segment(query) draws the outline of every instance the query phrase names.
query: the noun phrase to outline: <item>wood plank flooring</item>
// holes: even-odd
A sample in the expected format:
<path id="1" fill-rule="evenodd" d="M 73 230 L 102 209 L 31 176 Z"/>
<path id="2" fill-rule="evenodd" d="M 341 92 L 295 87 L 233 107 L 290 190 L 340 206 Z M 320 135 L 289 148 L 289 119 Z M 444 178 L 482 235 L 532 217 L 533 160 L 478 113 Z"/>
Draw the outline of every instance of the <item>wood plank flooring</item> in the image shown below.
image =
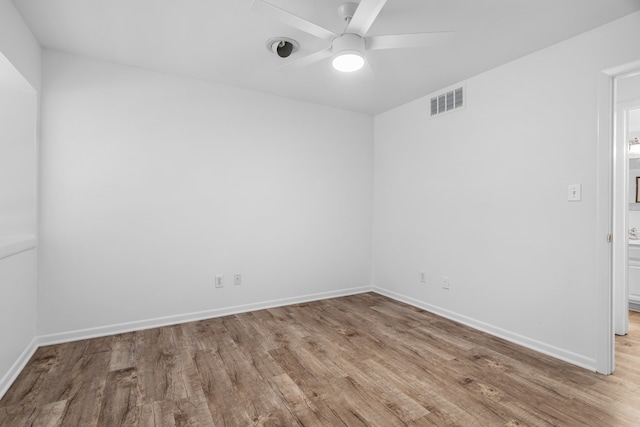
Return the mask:
<path id="1" fill-rule="evenodd" d="M 202 321 L 40 348 L 0 403 L 0 426 L 384 426 L 640 426 L 640 313 L 631 313 L 630 335 L 617 338 L 616 373 L 611 376 L 599 375 L 523 348 L 421 310 L 372 293 L 258 311 Z"/>

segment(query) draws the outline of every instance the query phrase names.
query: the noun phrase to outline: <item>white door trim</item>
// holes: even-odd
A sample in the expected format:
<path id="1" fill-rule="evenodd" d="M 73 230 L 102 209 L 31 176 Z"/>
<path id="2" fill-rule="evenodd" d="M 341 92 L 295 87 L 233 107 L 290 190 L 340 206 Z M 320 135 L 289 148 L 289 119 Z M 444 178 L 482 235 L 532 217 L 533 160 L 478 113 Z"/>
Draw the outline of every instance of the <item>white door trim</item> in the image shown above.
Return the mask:
<path id="1" fill-rule="evenodd" d="M 636 200 L 629 200 L 629 163 L 627 135 L 627 111 L 631 109 L 640 108 L 640 99 L 628 102 L 620 103 L 616 102 L 614 109 L 614 134 L 613 138 L 614 160 L 613 171 L 614 175 L 613 182 L 613 250 L 612 278 L 613 282 L 613 302 L 614 330 L 616 335 L 624 335 L 628 333 L 629 286 L 628 281 L 628 236 L 629 222 L 628 218 L 629 204 Z M 614 78 L 614 95 L 618 92 L 617 84 L 620 79 L 631 76 L 624 75 Z"/>
<path id="2" fill-rule="evenodd" d="M 613 219 L 619 211 L 614 204 L 613 175 L 615 165 L 614 146 L 614 112 L 615 100 L 614 81 L 616 77 L 627 75 L 640 69 L 640 60 L 635 62 L 602 71 L 598 76 L 597 83 L 598 100 L 597 113 L 598 117 L 597 134 L 597 219 L 595 239 L 597 261 L 596 274 L 597 285 L 595 318 L 596 368 L 599 373 L 606 374 L 614 373 L 615 365 L 613 287 L 612 266 L 620 263 L 618 250 L 615 254 L 617 259 L 613 259 L 613 251 L 608 236 L 613 235 Z M 626 243 L 626 234 L 622 241 Z M 619 241 L 621 236 L 614 236 Z"/>

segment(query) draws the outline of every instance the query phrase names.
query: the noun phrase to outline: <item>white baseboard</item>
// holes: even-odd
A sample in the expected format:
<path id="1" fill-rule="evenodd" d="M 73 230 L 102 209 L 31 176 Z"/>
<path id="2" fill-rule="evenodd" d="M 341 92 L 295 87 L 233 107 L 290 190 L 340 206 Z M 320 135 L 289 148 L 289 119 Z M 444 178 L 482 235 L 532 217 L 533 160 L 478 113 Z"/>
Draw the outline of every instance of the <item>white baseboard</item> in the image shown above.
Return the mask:
<path id="1" fill-rule="evenodd" d="M 35 337 L 4 377 L 0 381 L 0 399 L 4 395 L 39 346 L 56 344 L 100 337 L 207 319 L 265 309 L 357 294 L 368 292 L 373 292 L 433 313 L 509 341 L 589 370 L 594 371 L 596 364 L 594 360 L 526 337 L 427 303 L 410 297 L 377 287 L 365 286 L 336 291 L 326 292 L 223 308 L 124 323 L 40 336 Z"/>
<path id="2" fill-rule="evenodd" d="M 361 287 L 313 294 L 236 306 L 157 318 L 98 327 L 66 332 L 38 336 L 38 342 L 40 346 L 50 345 L 100 337 L 160 327 L 220 317 L 230 315 L 265 309 L 332 298 L 358 294 L 373 291 L 369 285 Z"/>
<path id="3" fill-rule="evenodd" d="M 5 375 L 0 380 L 0 399 L 2 398 L 31 358 L 39 346 L 38 343 L 38 337 L 34 337 Z"/>
<path id="4" fill-rule="evenodd" d="M 526 337 L 518 334 L 477 320 L 410 297 L 377 287 L 373 287 L 372 291 L 382 295 L 427 311 L 506 340 L 522 346 L 547 355 L 595 372 L 596 370 L 596 360 Z"/>

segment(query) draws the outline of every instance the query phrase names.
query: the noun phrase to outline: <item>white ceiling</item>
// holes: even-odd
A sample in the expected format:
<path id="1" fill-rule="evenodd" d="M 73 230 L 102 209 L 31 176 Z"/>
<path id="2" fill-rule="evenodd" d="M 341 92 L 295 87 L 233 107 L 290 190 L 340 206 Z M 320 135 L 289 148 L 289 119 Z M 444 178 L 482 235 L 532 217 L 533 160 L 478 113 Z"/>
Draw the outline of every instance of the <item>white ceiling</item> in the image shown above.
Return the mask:
<path id="1" fill-rule="evenodd" d="M 449 42 L 432 47 L 366 52 L 375 76 L 344 74 L 332 70 L 329 59 L 295 71 L 277 70 L 286 61 L 269 52 L 264 44 L 272 37 L 287 36 L 300 42 L 300 56 L 328 47 L 325 42 L 249 9 L 250 0 L 12 0 L 43 47 L 133 66 L 216 82 L 371 114 L 375 114 L 430 93 L 517 58 L 611 21 L 640 9 L 640 0 L 389 0 L 368 33 L 373 35 L 453 30 L 456 34 Z M 342 32 L 344 25 L 335 12 L 343 0 L 268 0 L 274 4 L 338 33 Z"/>

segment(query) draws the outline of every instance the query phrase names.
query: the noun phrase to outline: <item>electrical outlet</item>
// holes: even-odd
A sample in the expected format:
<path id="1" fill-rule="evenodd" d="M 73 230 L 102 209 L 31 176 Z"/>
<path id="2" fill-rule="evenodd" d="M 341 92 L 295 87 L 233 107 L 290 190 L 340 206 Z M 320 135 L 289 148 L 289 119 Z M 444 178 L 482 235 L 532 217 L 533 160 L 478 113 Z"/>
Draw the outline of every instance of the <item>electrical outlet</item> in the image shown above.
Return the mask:
<path id="1" fill-rule="evenodd" d="M 420 281 L 421 283 L 425 283 L 427 282 L 426 273 L 424 272 L 420 272 Z"/>
<path id="2" fill-rule="evenodd" d="M 223 279 L 223 275 L 216 275 L 215 278 L 215 287 L 217 288 L 221 288 L 224 286 Z"/>
<path id="3" fill-rule="evenodd" d="M 234 274 L 234 285 L 238 286 L 241 285 L 242 280 L 241 275 L 242 274 Z"/>
<path id="4" fill-rule="evenodd" d="M 442 279 L 442 288 L 448 290 L 450 289 L 450 284 L 449 279 L 447 276 L 443 276 Z"/>

